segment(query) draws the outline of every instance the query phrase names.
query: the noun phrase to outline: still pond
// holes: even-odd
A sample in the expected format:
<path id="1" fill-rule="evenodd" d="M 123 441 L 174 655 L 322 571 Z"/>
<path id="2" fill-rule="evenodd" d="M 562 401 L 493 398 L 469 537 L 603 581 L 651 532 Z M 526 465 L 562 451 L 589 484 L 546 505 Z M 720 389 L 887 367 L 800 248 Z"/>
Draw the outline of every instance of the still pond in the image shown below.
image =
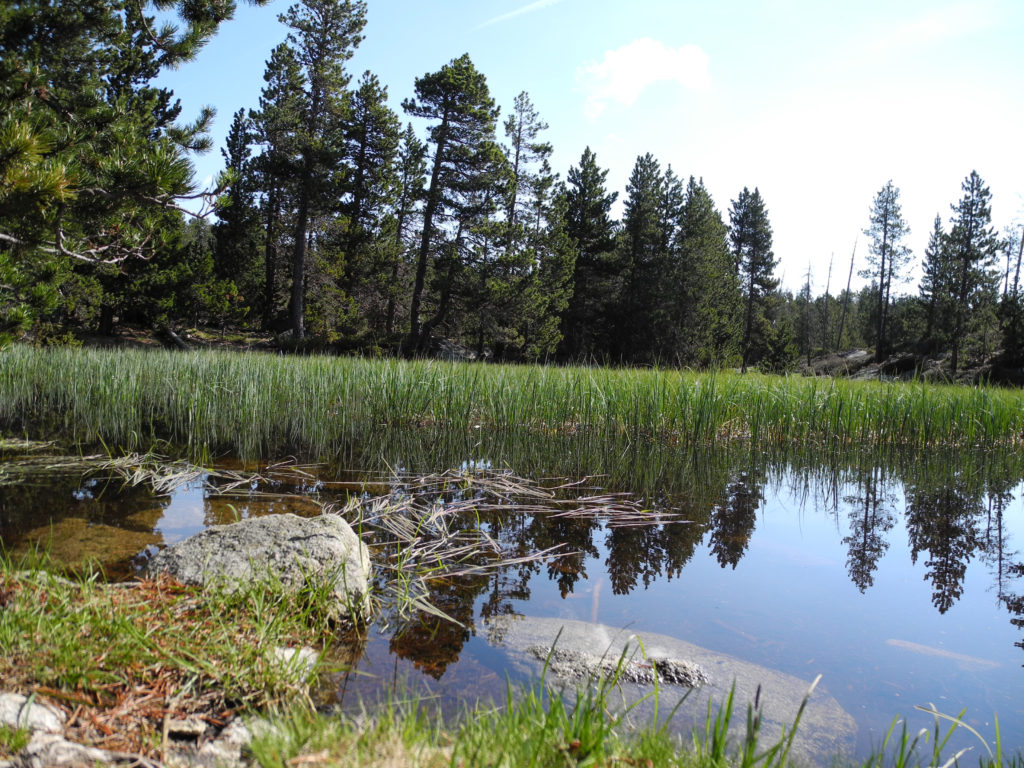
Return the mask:
<path id="1" fill-rule="evenodd" d="M 524 454 L 478 440 L 453 446 L 429 441 L 414 450 L 400 443 L 339 456 L 332 469 L 324 466 L 224 497 L 200 477 L 164 495 L 100 474 L 21 472 L 9 456 L 0 467 L 0 543 L 15 555 L 38 543 L 50 547 L 55 561 L 73 564 L 95 557 L 112 578 L 131 578 L 152 553 L 212 524 L 274 512 L 318 513 L 318 502 L 337 501 L 368 477 L 371 489 L 444 466 L 467 472 L 510 468 L 526 478 L 582 477 L 584 466 L 604 470 L 585 482 L 589 493 L 628 492 L 646 508 L 677 514 L 680 519 L 652 525 L 614 526 L 600 515 L 573 518 L 535 510 L 486 512 L 466 523 L 483 526 L 512 553 L 537 552 L 561 543 L 572 553 L 557 560 L 522 562 L 432 593 L 436 605 L 464 625 L 386 621 L 372 627 L 358 666 L 362 674 L 346 678 L 335 699 L 362 697 L 396 682 L 452 707 L 502 693 L 517 673 L 489 642 L 484 620 L 502 614 L 559 617 L 666 635 L 808 681 L 822 673 L 824 687 L 857 722 L 856 751 L 862 757 L 877 747 L 896 715 L 905 717 L 914 731 L 933 722 L 913 706 L 933 703 L 942 713 L 958 714 L 991 742 L 997 713 L 1004 749 L 1024 748 L 1024 472 L 1016 455 L 932 454 L 925 456 L 769 456 L 738 450 L 647 451 L 633 446 L 603 447 L 599 457 L 577 444 Z M 981 749 L 974 737 L 962 731 L 957 743 Z"/>

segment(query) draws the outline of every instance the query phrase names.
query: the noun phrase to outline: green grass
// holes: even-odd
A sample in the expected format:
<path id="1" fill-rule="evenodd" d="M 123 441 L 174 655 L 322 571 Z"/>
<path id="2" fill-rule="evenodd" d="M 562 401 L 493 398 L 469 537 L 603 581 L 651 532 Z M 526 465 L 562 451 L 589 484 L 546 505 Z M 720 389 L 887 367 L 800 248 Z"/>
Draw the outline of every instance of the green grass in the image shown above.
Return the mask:
<path id="1" fill-rule="evenodd" d="M 31 737 L 31 732 L 27 729 L 14 727 L 4 724 L 0 724 L 0 759 L 6 759 L 15 756 L 28 745 Z"/>
<path id="2" fill-rule="evenodd" d="M 389 700 L 371 714 L 322 716 L 306 709 L 274 713 L 269 726 L 261 729 L 251 748 L 256 766 L 278 768 L 309 763 L 330 768 L 489 766 L 496 768 L 570 768 L 578 766 L 636 766 L 692 768 L 782 768 L 805 765 L 789 753 L 794 734 L 800 727 L 798 714 L 792 727 L 776 740 L 766 739 L 760 731 L 761 712 L 750 705 L 739 719 L 731 694 L 719 708 L 709 707 L 705 720 L 683 741 L 668 728 L 670 720 L 623 729 L 624 713 L 615 707 L 615 677 L 582 687 L 565 699 L 541 681 L 518 689 L 510 687 L 501 706 L 477 706 L 450 723 L 429 713 L 424 704 L 408 700 Z M 977 765 L 981 768 L 1022 768 L 1024 759 L 1019 752 L 1011 756 L 982 743 L 978 749 L 953 753 L 948 747 L 950 738 L 963 724 L 935 718 L 933 729 L 912 733 L 896 720 L 877 751 L 861 762 L 839 756 L 817 755 L 821 765 L 906 768 L 921 766 L 948 768 L 954 765 Z"/>
<path id="3" fill-rule="evenodd" d="M 290 453 L 319 458 L 335 456 L 341 448 L 389 428 L 438 427 L 451 432 L 471 434 L 476 429 L 664 442 L 675 445 L 703 445 L 740 440 L 756 447 L 799 446 L 925 449 L 936 447 L 1006 448 L 1019 445 L 1024 437 L 1024 393 L 1016 390 L 896 382 L 892 383 L 643 369 L 568 368 L 317 357 L 281 357 L 262 353 L 74 350 L 13 347 L 0 354 L 0 427 L 33 437 L 56 436 L 87 443 L 134 449 L 165 440 L 195 456 L 226 452 L 246 458 L 272 457 Z"/>
<path id="4" fill-rule="evenodd" d="M 234 594 L 183 586 L 168 579 L 147 580 L 135 585 L 108 585 L 87 571 L 71 580 L 0 555 L 0 690 L 34 694 L 94 713 L 94 718 L 79 718 L 76 734 L 112 748 L 141 752 L 150 751 L 164 715 L 179 717 L 195 714 L 224 719 L 235 714 L 309 699 L 310 672 L 278 657 L 275 649 L 293 646 L 323 647 L 334 636 L 321 595 L 291 595 L 282 584 L 269 580 Z M 52 567 L 43 557 L 38 565 Z"/>

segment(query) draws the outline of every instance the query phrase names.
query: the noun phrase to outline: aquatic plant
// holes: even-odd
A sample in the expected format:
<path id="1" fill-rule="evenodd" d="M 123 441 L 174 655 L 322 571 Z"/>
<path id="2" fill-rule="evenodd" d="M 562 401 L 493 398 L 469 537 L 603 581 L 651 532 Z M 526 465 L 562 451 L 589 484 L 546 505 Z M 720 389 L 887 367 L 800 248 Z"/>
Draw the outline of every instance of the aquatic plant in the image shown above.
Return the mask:
<path id="1" fill-rule="evenodd" d="M 246 458 L 295 454 L 310 457 L 332 457 L 347 446 L 379 436 L 382 430 L 432 427 L 471 437 L 476 430 L 571 435 L 587 440 L 623 439 L 700 446 L 739 440 L 758 447 L 802 445 L 833 449 L 852 447 L 924 449 L 939 446 L 986 449 L 1019 445 L 1024 437 L 1024 393 L 1018 390 L 940 385 L 917 382 L 867 382 L 725 372 L 700 373 L 672 370 L 490 365 L 326 357 L 283 357 L 258 353 L 74 350 L 13 347 L 0 356 L 0 426 L 10 431 L 127 449 L 144 448 L 165 440 L 196 457 L 227 452 Z"/>

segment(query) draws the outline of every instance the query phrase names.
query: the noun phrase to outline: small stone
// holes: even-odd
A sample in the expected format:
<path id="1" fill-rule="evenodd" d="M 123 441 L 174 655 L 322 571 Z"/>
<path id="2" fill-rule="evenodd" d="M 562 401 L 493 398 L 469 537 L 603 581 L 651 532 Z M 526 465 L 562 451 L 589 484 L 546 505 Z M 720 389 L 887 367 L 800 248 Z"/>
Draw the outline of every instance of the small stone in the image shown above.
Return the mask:
<path id="1" fill-rule="evenodd" d="M 696 688 L 709 683 L 709 678 L 703 669 L 698 665 L 689 661 L 665 658 L 657 659 L 652 658 L 651 661 L 660 679 L 665 682 L 691 688 Z"/>
<path id="2" fill-rule="evenodd" d="M 117 756 L 104 750 L 89 747 L 66 740 L 61 734 L 37 732 L 20 756 L 19 764 L 28 768 L 77 768 L 83 766 L 107 765 L 117 762 Z"/>
<path id="3" fill-rule="evenodd" d="M 197 717 L 189 717 L 185 719 L 172 719 L 168 721 L 167 730 L 167 734 L 179 737 L 186 737 L 197 738 L 203 735 L 207 729 L 207 724 L 201 719 Z"/>
<path id="4" fill-rule="evenodd" d="M 29 698 L 18 694 L 6 693 L 0 695 L 0 723 L 11 728 L 20 728 L 35 732 L 59 733 L 63 732 L 64 714 L 36 701 L 29 702 Z"/>
<path id="5" fill-rule="evenodd" d="M 285 672 L 289 677 L 299 681 L 306 681 L 315 670 L 320 657 L 319 653 L 313 649 L 307 647 L 295 648 L 279 647 L 274 650 L 274 657 L 281 663 Z"/>

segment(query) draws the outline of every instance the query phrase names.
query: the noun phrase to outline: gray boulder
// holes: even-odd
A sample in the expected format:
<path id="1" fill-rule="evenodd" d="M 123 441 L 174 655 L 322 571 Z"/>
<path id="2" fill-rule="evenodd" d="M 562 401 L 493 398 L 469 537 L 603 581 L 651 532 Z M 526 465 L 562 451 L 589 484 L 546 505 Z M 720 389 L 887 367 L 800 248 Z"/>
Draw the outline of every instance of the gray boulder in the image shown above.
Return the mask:
<path id="1" fill-rule="evenodd" d="M 334 514 L 305 519 L 293 514 L 279 514 L 245 520 L 234 524 L 214 526 L 162 550 L 147 564 L 147 573 L 154 575 L 165 573 L 186 584 L 213 586 L 233 592 L 248 585 L 268 580 L 280 581 L 286 588 L 297 591 L 307 586 L 330 585 L 334 598 L 330 616 L 335 619 L 352 619 L 364 613 L 367 606 L 370 572 L 369 550 L 344 520 Z"/>

